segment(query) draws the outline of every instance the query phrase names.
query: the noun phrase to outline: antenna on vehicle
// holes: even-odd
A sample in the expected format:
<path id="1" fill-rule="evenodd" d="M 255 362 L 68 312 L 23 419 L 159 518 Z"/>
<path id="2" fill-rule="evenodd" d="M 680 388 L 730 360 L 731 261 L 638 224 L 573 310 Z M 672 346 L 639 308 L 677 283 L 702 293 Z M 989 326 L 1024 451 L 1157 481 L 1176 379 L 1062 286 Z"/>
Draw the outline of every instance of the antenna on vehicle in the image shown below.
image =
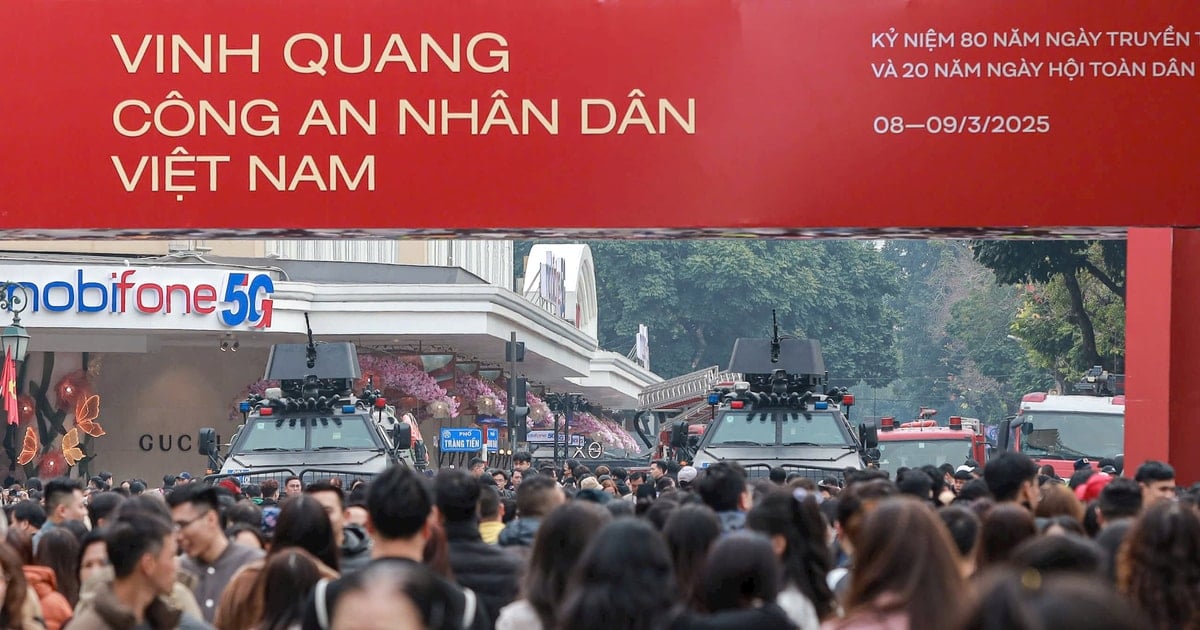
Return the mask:
<path id="1" fill-rule="evenodd" d="M 311 369 L 315 367 L 317 355 L 317 350 L 314 342 L 312 329 L 309 320 L 309 313 L 304 314 L 305 319 L 308 339 L 308 344 L 306 349 L 307 367 Z"/>
<path id="2" fill-rule="evenodd" d="M 771 363 L 778 363 L 781 349 L 781 340 L 779 334 L 776 310 L 772 308 L 773 330 L 773 336 L 770 347 L 771 353 Z"/>

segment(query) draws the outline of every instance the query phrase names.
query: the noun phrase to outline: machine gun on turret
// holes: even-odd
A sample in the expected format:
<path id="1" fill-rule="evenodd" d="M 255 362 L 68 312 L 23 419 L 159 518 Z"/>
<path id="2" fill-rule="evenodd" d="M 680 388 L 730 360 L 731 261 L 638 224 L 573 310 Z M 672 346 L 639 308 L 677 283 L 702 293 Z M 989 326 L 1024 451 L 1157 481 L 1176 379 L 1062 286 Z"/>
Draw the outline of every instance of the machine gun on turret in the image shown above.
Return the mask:
<path id="1" fill-rule="evenodd" d="M 735 382 L 717 384 L 706 397 L 714 420 L 698 441 L 694 440 L 687 425 L 677 421 L 671 428 L 671 447 L 684 458 L 693 458 L 696 466 L 701 468 L 726 459 L 740 462 L 752 476 L 764 476 L 769 468 L 782 467 L 819 480 L 829 476 L 837 476 L 846 467 L 860 468 L 875 463 L 879 459 L 877 428 L 871 423 L 860 424 L 856 431 L 848 418 L 855 397 L 843 387 L 830 387 L 819 341 L 784 337 L 780 335 L 777 315 L 773 311 L 773 332 L 768 338 L 739 338 L 734 343 L 727 372 L 739 376 Z"/>
<path id="2" fill-rule="evenodd" d="M 1073 390 L 1078 393 L 1104 397 L 1110 397 L 1124 394 L 1125 384 L 1125 374 L 1113 374 L 1106 371 L 1100 366 L 1094 366 L 1084 374 L 1080 381 L 1073 384 Z"/>
<path id="3" fill-rule="evenodd" d="M 395 462 L 424 466 L 424 460 L 416 462 L 413 449 L 422 441 L 414 438 L 415 421 L 398 415 L 371 381 L 356 395 L 353 389 L 361 374 L 355 344 L 348 342 L 316 342 L 306 313 L 307 343 L 275 344 L 271 348 L 263 378 L 280 384 L 259 394 L 252 393 L 237 405 L 245 420 L 228 444 L 229 454 L 222 460 L 215 428 L 205 428 L 200 431 L 198 452 L 209 457 L 209 469 L 228 474 L 272 467 L 285 467 L 294 471 L 324 463 L 324 471 L 360 475 L 372 474 Z"/>

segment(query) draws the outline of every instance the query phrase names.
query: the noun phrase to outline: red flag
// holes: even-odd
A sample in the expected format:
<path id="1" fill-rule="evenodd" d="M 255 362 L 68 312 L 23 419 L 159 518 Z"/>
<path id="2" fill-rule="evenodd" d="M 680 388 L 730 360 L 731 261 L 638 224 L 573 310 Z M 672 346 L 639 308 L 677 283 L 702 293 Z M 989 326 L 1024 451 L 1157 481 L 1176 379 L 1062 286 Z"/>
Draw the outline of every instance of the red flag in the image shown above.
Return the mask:
<path id="1" fill-rule="evenodd" d="M 19 424 L 19 414 L 16 387 L 17 374 L 14 360 L 11 355 L 10 351 L 6 351 L 2 375 L 0 379 L 4 389 L 3 394 L 3 401 L 8 425 L 15 425 Z"/>

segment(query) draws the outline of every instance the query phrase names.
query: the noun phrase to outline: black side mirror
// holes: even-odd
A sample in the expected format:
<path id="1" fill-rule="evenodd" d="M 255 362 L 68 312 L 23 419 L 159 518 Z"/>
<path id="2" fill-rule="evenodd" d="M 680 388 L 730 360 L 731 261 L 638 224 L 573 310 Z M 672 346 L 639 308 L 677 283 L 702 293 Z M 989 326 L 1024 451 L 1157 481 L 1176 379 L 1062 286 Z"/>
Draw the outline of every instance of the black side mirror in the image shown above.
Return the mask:
<path id="1" fill-rule="evenodd" d="M 1033 423 L 1028 422 L 1024 422 L 1019 425 L 1021 433 L 1026 436 L 1030 435 L 1034 429 Z"/>
<path id="2" fill-rule="evenodd" d="M 214 456 L 218 454 L 217 436 L 215 428 L 202 428 L 199 432 L 197 443 L 197 449 L 200 455 L 207 456 Z"/>
<path id="3" fill-rule="evenodd" d="M 865 448 L 870 449 L 875 449 L 878 445 L 878 430 L 875 424 L 870 422 L 862 424 L 859 428 L 860 440 Z"/>
<path id="4" fill-rule="evenodd" d="M 412 429 L 406 422 L 400 422 L 392 429 L 392 440 L 395 448 L 402 450 L 411 448 L 412 442 Z"/>
<path id="5" fill-rule="evenodd" d="M 1012 436 L 1012 426 L 1013 418 L 1006 418 L 1000 422 L 997 432 L 996 443 L 996 450 L 999 452 L 1005 452 L 1009 450 Z"/>
<path id="6" fill-rule="evenodd" d="M 689 432 L 688 425 L 685 421 L 680 421 L 672 424 L 670 445 L 674 448 L 683 448 L 687 446 Z"/>

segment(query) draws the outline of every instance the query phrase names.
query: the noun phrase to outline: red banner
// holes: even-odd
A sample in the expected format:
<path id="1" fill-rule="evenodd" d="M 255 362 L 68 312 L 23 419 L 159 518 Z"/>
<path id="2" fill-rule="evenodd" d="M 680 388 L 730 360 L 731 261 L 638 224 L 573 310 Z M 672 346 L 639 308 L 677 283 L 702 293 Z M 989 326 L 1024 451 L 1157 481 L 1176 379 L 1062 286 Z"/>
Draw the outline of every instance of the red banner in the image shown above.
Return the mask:
<path id="1" fill-rule="evenodd" d="M 0 0 L 0 112 L 3 116 L 0 229 L 208 229 L 713 228 L 1200 225 L 1196 103 L 1200 5 L 1179 0 L 1097 4 L 1094 0 L 644 0 L 457 0 L 208 0 Z"/>

